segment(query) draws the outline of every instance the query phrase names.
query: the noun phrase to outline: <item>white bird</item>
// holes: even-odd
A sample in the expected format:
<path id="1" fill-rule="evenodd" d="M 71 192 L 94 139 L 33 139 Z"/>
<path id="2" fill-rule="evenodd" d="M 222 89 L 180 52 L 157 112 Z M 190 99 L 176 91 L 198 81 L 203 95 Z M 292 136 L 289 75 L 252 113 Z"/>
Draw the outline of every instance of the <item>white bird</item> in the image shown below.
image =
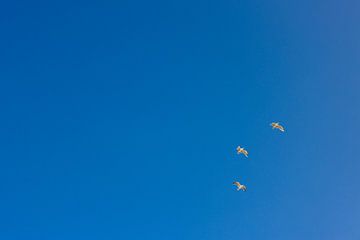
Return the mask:
<path id="1" fill-rule="evenodd" d="M 279 122 L 274 122 L 270 124 L 272 127 L 272 129 L 278 129 L 282 132 L 286 131 L 285 130 L 283 126 L 281 126 Z"/>
<path id="2" fill-rule="evenodd" d="M 240 147 L 239 145 L 236 149 L 237 150 L 237 154 L 243 154 L 247 157 L 248 157 L 248 153 L 246 149 L 245 151 L 245 149 Z"/>
<path id="3" fill-rule="evenodd" d="M 233 182 L 233 185 L 237 186 L 237 191 L 242 190 L 242 191 L 246 191 L 247 190 L 246 186 L 241 184 L 237 181 Z"/>

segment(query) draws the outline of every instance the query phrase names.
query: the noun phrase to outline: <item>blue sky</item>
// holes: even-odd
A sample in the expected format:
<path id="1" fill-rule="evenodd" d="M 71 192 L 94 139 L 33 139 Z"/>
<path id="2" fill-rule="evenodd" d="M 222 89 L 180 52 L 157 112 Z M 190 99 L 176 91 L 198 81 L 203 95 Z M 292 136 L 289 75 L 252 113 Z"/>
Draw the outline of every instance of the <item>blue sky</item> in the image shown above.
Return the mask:
<path id="1" fill-rule="evenodd" d="M 133 239 L 242 240 L 287 239 L 360 239 L 359 146 L 360 123 L 359 97 L 360 31 L 359 2 L 354 0 L 342 1 L 255 1 L 189 1 L 35 1 L 29 2 L 16 0 L 3 3 L 0 9 L 0 108 L 0 239 L 34 239 L 38 240 L 59 239 Z M 271 130 L 269 123 L 273 121 L 280 121 L 288 130 L 283 134 Z M 248 186 L 248 192 L 237 192 L 231 184 L 236 179 Z M 236 155 L 235 149 L 238 144 L 249 150 L 249 159 Z"/>

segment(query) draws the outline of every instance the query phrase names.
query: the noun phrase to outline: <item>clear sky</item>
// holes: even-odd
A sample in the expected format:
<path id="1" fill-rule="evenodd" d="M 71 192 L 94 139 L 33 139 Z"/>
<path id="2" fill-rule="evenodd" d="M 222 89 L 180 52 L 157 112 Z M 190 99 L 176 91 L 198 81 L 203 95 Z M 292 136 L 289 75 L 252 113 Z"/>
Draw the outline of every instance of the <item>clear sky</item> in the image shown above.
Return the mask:
<path id="1" fill-rule="evenodd" d="M 273 0 L 223 0 L 188 0 L 52 1 L 14 1 L 3 1 L 0 10 L 0 144 L 0 240 L 33 240 L 114 240 L 183 240 L 317 240 L 360 239 L 360 155 L 359 151 L 360 117 L 360 2 L 356 0 Z M 279 120 L 288 130 L 283 134 L 272 130 L 269 123 Z M 249 159 L 236 155 L 235 149 L 238 144 L 249 150 Z M 232 184 L 235 179 L 247 186 L 248 192 L 237 192 Z"/>

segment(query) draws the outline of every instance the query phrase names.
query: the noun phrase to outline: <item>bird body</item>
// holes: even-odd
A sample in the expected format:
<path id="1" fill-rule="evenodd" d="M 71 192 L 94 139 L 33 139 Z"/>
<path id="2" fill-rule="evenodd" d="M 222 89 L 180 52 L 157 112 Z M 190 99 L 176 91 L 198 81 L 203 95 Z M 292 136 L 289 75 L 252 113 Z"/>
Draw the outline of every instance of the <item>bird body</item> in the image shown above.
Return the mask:
<path id="1" fill-rule="evenodd" d="M 239 145 L 236 149 L 237 150 L 237 154 L 243 154 L 247 157 L 248 157 L 248 153 L 246 149 L 245 151 L 245 149 L 240 147 Z"/>
<path id="2" fill-rule="evenodd" d="M 285 130 L 283 126 L 281 126 L 279 122 L 274 122 L 270 124 L 272 127 L 272 129 L 277 129 L 281 131 L 282 132 L 286 131 Z"/>
<path id="3" fill-rule="evenodd" d="M 241 191 L 239 190 L 246 191 L 247 190 L 246 186 L 241 184 L 240 182 L 236 181 L 232 183 L 234 184 L 233 185 L 237 186 L 237 191 Z"/>

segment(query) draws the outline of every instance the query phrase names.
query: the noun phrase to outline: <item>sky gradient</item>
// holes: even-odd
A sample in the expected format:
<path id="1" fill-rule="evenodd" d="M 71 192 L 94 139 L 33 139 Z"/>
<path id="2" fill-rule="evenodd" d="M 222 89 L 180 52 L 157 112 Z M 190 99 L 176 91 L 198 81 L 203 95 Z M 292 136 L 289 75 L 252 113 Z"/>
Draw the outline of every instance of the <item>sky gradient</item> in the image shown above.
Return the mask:
<path id="1" fill-rule="evenodd" d="M 138 240 L 271 240 L 317 240 L 360 239 L 359 145 L 360 123 L 360 2 L 355 0 L 305 1 L 290 0 L 162 1 L 125 0 L 117 1 L 14 1 L 3 2 L 0 11 L 0 107 L 0 240 L 57 240 L 111 240 L 115 239 Z M 269 125 L 273 121 L 279 121 L 287 128 L 285 133 L 273 131 Z M 236 145 L 244 146 L 249 152 L 249 159 L 236 155 Z M 232 184 L 235 179 L 247 186 L 248 192 L 237 192 Z"/>

